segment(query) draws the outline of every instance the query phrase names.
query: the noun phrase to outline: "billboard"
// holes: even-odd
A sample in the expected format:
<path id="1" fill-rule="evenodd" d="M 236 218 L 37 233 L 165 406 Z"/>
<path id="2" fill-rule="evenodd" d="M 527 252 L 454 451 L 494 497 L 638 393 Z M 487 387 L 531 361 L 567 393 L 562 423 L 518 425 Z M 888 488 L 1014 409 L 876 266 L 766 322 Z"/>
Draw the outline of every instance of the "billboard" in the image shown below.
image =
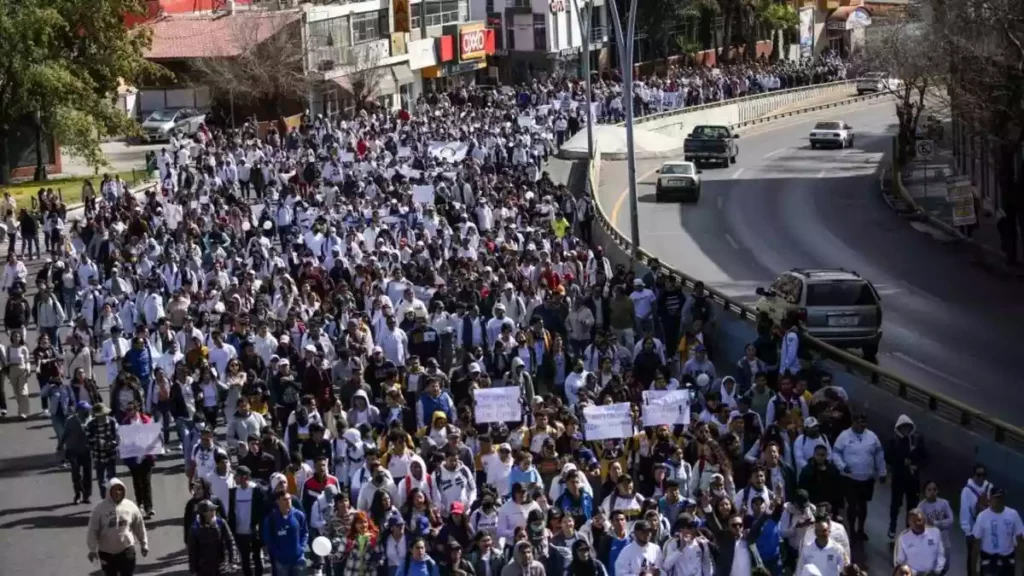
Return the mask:
<path id="1" fill-rule="evenodd" d="M 800 59 L 808 58 L 812 58 L 814 53 L 814 15 L 815 9 L 811 7 L 799 9 L 799 35 Z"/>

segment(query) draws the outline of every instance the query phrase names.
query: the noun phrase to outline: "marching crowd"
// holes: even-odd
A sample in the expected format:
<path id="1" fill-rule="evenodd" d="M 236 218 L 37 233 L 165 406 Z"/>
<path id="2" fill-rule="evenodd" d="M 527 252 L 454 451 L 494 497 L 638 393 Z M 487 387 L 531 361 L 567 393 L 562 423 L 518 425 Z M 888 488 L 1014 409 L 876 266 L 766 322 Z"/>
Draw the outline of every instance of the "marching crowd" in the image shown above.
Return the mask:
<path id="1" fill-rule="evenodd" d="M 91 503 L 93 476 L 100 494 L 88 525 L 88 553 L 109 576 L 134 574 L 137 552 L 148 554 L 147 522 L 156 515 L 151 484 L 157 453 L 121 457 L 124 429 L 158 422 L 164 446 L 181 451 L 192 497 L 178 509 L 158 512 L 180 520 L 190 574 L 381 576 L 714 576 L 863 574 L 851 561 L 851 544 L 868 539 L 864 526 L 876 483 L 892 479 L 891 533 L 896 574 L 946 574 L 954 522 L 958 519 L 984 575 L 1012 574 L 1014 549 L 1024 527 L 979 467 L 965 488 L 958 517 L 922 472 L 929 462 L 925 442 L 906 416 L 895 423 L 893 439 L 884 447 L 862 414 L 852 413 L 846 394 L 802 355 L 796 321 L 779 328 L 764 322 L 742 358 L 722 358 L 714 346 L 715 308 L 701 286 L 687 295 L 677 279 L 655 267 L 645 278 L 612 263 L 591 237 L 593 200 L 551 180 L 542 163 L 560 141 L 561 112 L 545 106 L 537 84 L 506 92 L 463 88 L 422 98 L 411 111 L 363 110 L 349 118 L 306 117 L 294 130 L 202 130 L 194 138 L 175 137 L 157 157 L 161 185 L 138 199 L 116 178 L 84 190 L 85 218 L 70 223 L 59 199 L 41 196 L 50 261 L 31 279 L 12 242 L 2 281 L 9 343 L 1 352 L 20 418 L 28 417 L 28 375 L 35 373 L 70 476 L 75 502 Z M 644 390 L 688 390 L 691 420 L 677 425 L 643 427 L 641 401 Z M 632 402 L 636 428 L 619 439 L 587 440 L 587 407 Z M 522 420 L 480 424 L 475 415 L 477 390 L 512 386 L 519 391 Z M 131 477 L 134 501 L 116 475 L 121 464 Z M 25 329 L 32 321 L 40 328 L 38 342 L 25 342 Z M 93 370 L 104 370 L 111 390 L 99 391 Z M 731 86 L 740 76 L 715 74 L 718 86 Z M 29 302 L 27 284 L 40 288 Z"/>

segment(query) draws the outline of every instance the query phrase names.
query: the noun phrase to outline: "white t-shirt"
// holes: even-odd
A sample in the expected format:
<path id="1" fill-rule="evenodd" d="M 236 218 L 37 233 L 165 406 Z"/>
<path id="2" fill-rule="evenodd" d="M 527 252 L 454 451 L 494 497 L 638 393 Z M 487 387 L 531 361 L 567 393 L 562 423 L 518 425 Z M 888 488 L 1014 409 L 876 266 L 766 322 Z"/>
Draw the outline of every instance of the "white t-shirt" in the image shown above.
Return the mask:
<path id="1" fill-rule="evenodd" d="M 1007 506 L 1002 512 L 996 513 L 990 508 L 986 509 L 979 514 L 974 524 L 972 536 L 980 542 L 981 551 L 987 554 L 994 554 L 1006 556 L 1014 553 L 1017 539 L 1024 537 L 1024 525 L 1018 512 Z"/>

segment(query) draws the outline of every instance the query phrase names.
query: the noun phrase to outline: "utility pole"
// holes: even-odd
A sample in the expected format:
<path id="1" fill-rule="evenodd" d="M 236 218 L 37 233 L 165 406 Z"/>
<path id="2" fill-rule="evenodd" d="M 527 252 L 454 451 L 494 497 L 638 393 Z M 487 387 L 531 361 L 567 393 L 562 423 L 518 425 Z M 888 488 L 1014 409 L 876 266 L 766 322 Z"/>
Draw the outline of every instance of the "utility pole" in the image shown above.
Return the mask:
<path id="1" fill-rule="evenodd" d="M 587 107 L 587 129 L 588 159 L 593 160 L 595 155 L 593 129 L 592 100 L 592 87 L 590 65 L 590 39 L 592 11 L 592 0 L 583 0 L 582 10 L 578 0 L 572 0 L 578 19 L 582 37 L 583 66 L 582 71 L 584 75 Z"/>
<path id="2" fill-rule="evenodd" d="M 629 187 L 629 201 L 631 213 L 631 257 L 635 264 L 638 259 L 640 246 L 635 155 L 634 151 L 633 122 L 634 111 L 633 102 L 633 47 L 635 31 L 636 10 L 640 0 L 632 0 L 629 8 L 627 26 L 624 34 L 617 6 L 616 0 L 609 0 L 615 33 L 619 48 L 620 63 L 622 68 L 623 88 L 623 98 L 626 115 L 627 168 Z"/>

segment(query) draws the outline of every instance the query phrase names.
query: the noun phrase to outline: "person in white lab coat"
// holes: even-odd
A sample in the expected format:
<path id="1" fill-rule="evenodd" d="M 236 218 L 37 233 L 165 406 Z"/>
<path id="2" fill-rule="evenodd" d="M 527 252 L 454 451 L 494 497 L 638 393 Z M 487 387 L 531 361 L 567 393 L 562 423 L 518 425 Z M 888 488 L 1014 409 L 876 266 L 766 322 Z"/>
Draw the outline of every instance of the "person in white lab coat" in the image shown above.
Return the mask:
<path id="1" fill-rule="evenodd" d="M 804 546 L 801 550 L 796 573 L 802 574 L 805 566 L 812 565 L 820 572 L 821 576 L 840 576 L 847 565 L 847 561 L 840 545 L 830 538 L 831 525 L 828 516 L 817 518 L 814 526 L 815 538 L 810 546 Z"/>
<path id="2" fill-rule="evenodd" d="M 905 564 L 910 567 L 915 575 L 942 574 L 947 563 L 947 552 L 944 546 L 941 531 L 936 527 L 927 525 L 925 515 L 918 507 L 907 513 L 910 527 L 899 534 L 894 543 L 894 566 Z"/>
<path id="3" fill-rule="evenodd" d="M 386 317 L 386 329 L 382 330 L 378 333 L 376 345 L 380 347 L 386 359 L 391 361 L 397 366 L 405 366 L 408 353 L 408 339 L 405 332 L 397 326 L 397 318 L 392 314 Z"/>
<path id="4" fill-rule="evenodd" d="M 108 382 L 114 382 L 120 370 L 123 358 L 130 348 L 129 342 L 121 336 L 121 327 L 118 325 L 113 325 L 110 330 L 111 336 L 102 343 L 101 361 L 106 365 Z"/>

